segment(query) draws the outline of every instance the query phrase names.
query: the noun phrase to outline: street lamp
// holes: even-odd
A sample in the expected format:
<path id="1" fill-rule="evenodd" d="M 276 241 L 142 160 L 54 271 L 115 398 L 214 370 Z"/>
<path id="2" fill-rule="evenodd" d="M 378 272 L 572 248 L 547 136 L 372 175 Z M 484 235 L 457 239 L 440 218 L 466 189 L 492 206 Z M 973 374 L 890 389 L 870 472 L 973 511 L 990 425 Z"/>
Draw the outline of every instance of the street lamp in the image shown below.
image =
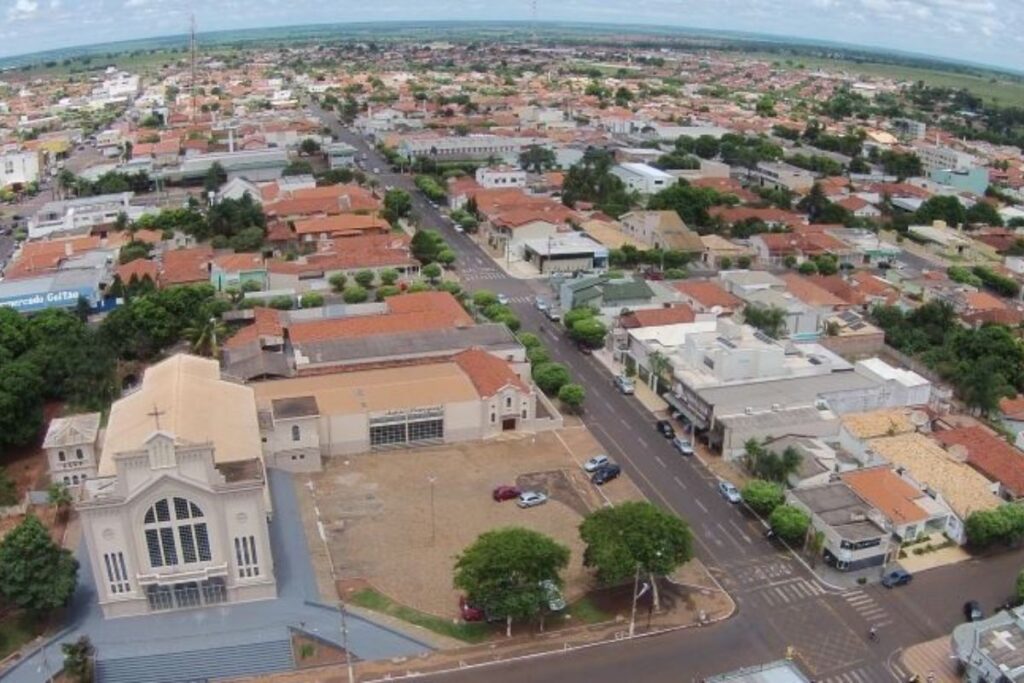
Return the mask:
<path id="1" fill-rule="evenodd" d="M 436 537 L 435 498 L 435 490 L 436 476 L 428 476 L 428 479 L 430 491 L 430 507 L 431 529 L 431 547 L 435 544 Z"/>
<path id="2" fill-rule="evenodd" d="M 637 561 L 634 580 L 631 614 L 628 634 L 631 639 L 634 635 L 635 631 L 635 622 L 637 603 L 640 598 L 651 588 L 651 584 L 645 581 L 642 587 L 638 592 L 639 577 L 641 564 Z"/>
<path id="3" fill-rule="evenodd" d="M 339 600 L 339 605 L 341 616 L 342 643 L 345 655 L 348 683 L 355 683 L 354 671 L 349 648 L 347 622 L 345 605 L 343 600 Z"/>

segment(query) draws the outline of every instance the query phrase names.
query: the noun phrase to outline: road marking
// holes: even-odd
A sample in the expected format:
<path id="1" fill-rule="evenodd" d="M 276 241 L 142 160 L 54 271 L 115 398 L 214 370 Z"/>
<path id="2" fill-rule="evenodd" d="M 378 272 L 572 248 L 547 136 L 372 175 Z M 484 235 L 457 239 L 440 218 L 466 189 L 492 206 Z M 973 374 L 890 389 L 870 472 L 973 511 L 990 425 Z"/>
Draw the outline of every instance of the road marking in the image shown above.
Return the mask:
<path id="1" fill-rule="evenodd" d="M 637 441 L 638 441 L 644 449 L 648 448 L 648 445 L 646 441 L 641 437 L 637 437 Z"/>
<path id="2" fill-rule="evenodd" d="M 753 543 L 752 539 L 750 538 L 734 520 L 728 520 L 729 524 L 734 527 L 743 539 L 749 544 Z"/>
<path id="3" fill-rule="evenodd" d="M 678 485 L 685 490 L 687 489 L 686 485 L 683 482 L 678 476 L 674 476 L 673 478 Z"/>
<path id="4" fill-rule="evenodd" d="M 633 427 L 625 420 L 620 418 L 620 423 L 627 429 L 631 431 L 633 431 Z"/>
<path id="5" fill-rule="evenodd" d="M 706 514 L 708 513 L 708 510 L 702 502 L 698 499 L 694 498 L 693 500 L 700 509 Z"/>
<path id="6" fill-rule="evenodd" d="M 667 467 L 665 463 L 661 457 L 657 455 L 654 456 L 657 461 L 663 468 Z"/>

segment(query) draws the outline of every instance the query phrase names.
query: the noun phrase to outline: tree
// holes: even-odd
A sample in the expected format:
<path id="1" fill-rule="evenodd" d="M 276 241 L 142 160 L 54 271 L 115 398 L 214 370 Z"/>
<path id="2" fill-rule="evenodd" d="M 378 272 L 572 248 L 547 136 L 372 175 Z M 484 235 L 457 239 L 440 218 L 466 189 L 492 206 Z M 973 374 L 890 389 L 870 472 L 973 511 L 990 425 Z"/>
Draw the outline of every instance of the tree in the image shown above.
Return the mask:
<path id="1" fill-rule="evenodd" d="M 818 268 L 816 264 L 813 260 L 807 260 L 800 264 L 798 268 L 798 272 L 803 275 L 814 275 L 818 273 Z"/>
<path id="2" fill-rule="evenodd" d="M 765 516 L 770 515 L 774 509 L 783 504 L 785 499 L 782 487 L 777 483 L 759 479 L 751 480 L 743 489 L 742 494 L 743 499 L 758 515 Z"/>
<path id="3" fill-rule="evenodd" d="M 792 447 L 787 447 L 781 455 L 769 450 L 756 439 L 751 437 L 745 444 L 745 452 L 744 461 L 747 469 L 754 477 L 780 483 L 785 483 L 789 475 L 797 470 L 802 460 L 801 454 Z"/>
<path id="4" fill-rule="evenodd" d="M 10 602 L 33 613 L 40 614 L 66 605 L 75 589 L 78 569 L 78 564 L 70 552 L 56 544 L 38 518 L 30 513 L 18 526 L 0 541 L 0 593 Z"/>
<path id="5" fill-rule="evenodd" d="M 0 507 L 16 505 L 18 502 L 18 492 L 17 487 L 14 481 L 9 475 L 6 469 L 0 467 Z"/>
<path id="6" fill-rule="evenodd" d="M 595 568 L 599 580 L 606 584 L 616 584 L 626 581 L 637 572 L 650 576 L 655 610 L 659 608 L 659 595 L 656 577 L 668 575 L 693 557 L 692 534 L 687 524 L 678 517 L 646 501 L 629 501 L 613 507 L 603 508 L 588 515 L 580 525 L 580 537 L 586 545 L 584 553 L 584 566 Z"/>
<path id="7" fill-rule="evenodd" d="M 555 167 L 558 163 L 554 151 L 548 148 L 536 145 L 527 146 L 520 154 L 519 159 L 520 166 L 525 170 L 540 173 Z"/>
<path id="8" fill-rule="evenodd" d="M 412 199 L 407 191 L 399 189 L 393 189 L 386 192 L 384 198 L 384 208 L 383 217 L 394 225 L 400 219 L 408 216 L 412 208 Z"/>
<path id="9" fill-rule="evenodd" d="M 536 334 L 524 332 L 517 335 L 517 338 L 521 345 L 528 350 L 543 346 L 542 342 Z"/>
<path id="10" fill-rule="evenodd" d="M 294 308 L 295 302 L 292 296 L 286 295 L 272 297 L 268 303 L 268 307 L 278 310 L 290 310 Z"/>
<path id="11" fill-rule="evenodd" d="M 431 263 L 424 266 L 421 270 L 422 275 L 432 282 L 435 282 L 442 274 L 441 266 L 436 263 Z"/>
<path id="12" fill-rule="evenodd" d="M 347 276 L 343 273 L 339 272 L 331 275 L 328 280 L 334 293 L 340 293 L 345 289 L 345 285 L 347 281 Z"/>
<path id="13" fill-rule="evenodd" d="M 570 412 L 575 413 L 579 412 L 585 399 L 585 391 L 583 387 L 577 384 L 569 383 L 561 386 L 558 392 L 558 399 Z"/>
<path id="14" fill-rule="evenodd" d="M 766 95 L 760 98 L 757 103 L 755 108 L 758 116 L 766 118 L 776 116 L 775 103 L 774 99 Z"/>
<path id="15" fill-rule="evenodd" d="M 65 675 L 69 677 L 72 683 L 93 683 L 93 671 L 92 660 L 94 649 L 88 636 L 84 635 L 71 643 L 63 643 L 61 647 L 64 658 L 63 670 Z"/>
<path id="16" fill-rule="evenodd" d="M 552 362 L 548 362 L 533 366 L 532 371 L 532 376 L 537 386 L 549 396 L 556 395 L 563 385 L 569 383 L 570 379 L 570 375 L 567 369 L 564 365 Z"/>
<path id="17" fill-rule="evenodd" d="M 925 200 L 915 213 L 915 221 L 920 224 L 930 224 L 934 221 L 941 220 L 951 227 L 956 227 L 966 222 L 966 212 L 958 197 L 937 195 Z"/>
<path id="18" fill-rule="evenodd" d="M 995 227 L 999 227 L 1003 225 L 1003 219 L 999 213 L 993 205 L 985 201 L 979 201 L 966 210 L 965 219 L 968 224 L 973 225 L 981 224 Z"/>
<path id="19" fill-rule="evenodd" d="M 361 287 L 365 288 L 369 288 L 372 286 L 376 276 L 372 270 L 365 269 L 357 272 L 354 277 L 355 282 Z"/>
<path id="20" fill-rule="evenodd" d="M 767 307 L 762 305 L 750 304 L 744 308 L 743 314 L 744 322 L 756 328 L 775 340 L 779 338 L 786 332 L 786 311 L 780 307 L 774 306 Z"/>
<path id="21" fill-rule="evenodd" d="M 208 170 L 204 178 L 204 189 L 207 193 L 216 191 L 227 182 L 227 172 L 219 162 L 214 162 Z"/>
<path id="22" fill-rule="evenodd" d="M 574 325 L 578 322 L 595 318 L 596 312 L 591 307 L 582 306 L 573 308 L 566 312 L 563 317 L 563 323 L 567 329 L 571 331 Z"/>
<path id="23" fill-rule="evenodd" d="M 570 337 L 579 344 L 591 348 L 599 348 L 604 344 L 604 340 L 607 335 L 608 331 L 607 327 L 595 317 L 590 317 L 574 322 L 570 330 Z"/>
<path id="24" fill-rule="evenodd" d="M 526 619 L 542 613 L 548 598 L 541 582 L 551 581 L 561 586 L 560 571 L 568 566 L 570 550 L 544 534 L 528 529 L 511 527 L 483 533 L 456 558 L 453 585 L 467 593 L 468 598 L 475 604 L 481 605 L 489 614 L 506 620 L 506 635 L 511 636 L 512 622 L 517 619 Z"/>
<path id="25" fill-rule="evenodd" d="M 498 302 L 497 296 L 494 293 L 487 290 L 480 290 L 473 293 L 472 298 L 474 306 L 478 309 L 485 309 L 489 306 Z"/>
<path id="26" fill-rule="evenodd" d="M 800 200 L 797 204 L 798 209 L 807 213 L 811 223 L 818 223 L 826 210 L 831 204 L 830 200 L 826 196 L 821 184 L 816 182 L 812 186 L 808 194 Z"/>
<path id="27" fill-rule="evenodd" d="M 317 292 L 307 292 L 300 297 L 300 307 L 304 309 L 320 307 L 324 305 L 324 299 L 323 295 Z"/>
<path id="28" fill-rule="evenodd" d="M 253 226 L 243 229 L 230 238 L 230 246 L 236 252 L 258 252 L 262 249 L 265 238 L 265 233 L 263 228 L 258 226 Z"/>
<path id="29" fill-rule="evenodd" d="M 394 285 L 382 285 L 375 290 L 375 295 L 376 301 L 381 302 L 389 297 L 401 294 L 401 291 L 399 287 Z"/>
<path id="30" fill-rule="evenodd" d="M 343 299 L 345 303 L 351 304 L 364 303 L 368 298 L 368 294 L 366 289 L 358 285 L 353 285 L 344 289 L 343 294 Z"/>
<path id="31" fill-rule="evenodd" d="M 455 252 L 448 247 L 442 249 L 437 253 L 436 258 L 437 263 L 441 264 L 443 267 L 448 268 L 456 261 L 457 257 Z"/>
<path id="32" fill-rule="evenodd" d="M 666 355 L 659 351 L 655 350 L 650 353 L 647 358 L 650 371 L 650 382 L 651 388 L 660 394 L 661 392 L 657 386 L 659 379 L 664 380 L 667 372 L 671 369 L 672 365 L 670 360 Z"/>
<path id="33" fill-rule="evenodd" d="M 318 153 L 321 148 L 320 144 L 312 138 L 305 138 L 301 143 L 299 149 L 302 154 L 309 156 Z"/>
<path id="34" fill-rule="evenodd" d="M 1020 603 L 1024 603 L 1024 569 L 1018 575 L 1015 584 L 1015 592 L 1016 602 Z"/>
<path id="35" fill-rule="evenodd" d="M 399 278 L 399 274 L 397 270 L 393 269 L 384 269 L 379 271 L 378 276 L 382 285 L 389 286 L 395 285 Z"/>
<path id="36" fill-rule="evenodd" d="M 410 248 L 414 257 L 424 264 L 428 264 L 436 260 L 438 254 L 446 245 L 445 241 L 437 231 L 431 230 L 418 230 L 411 239 Z"/>
<path id="37" fill-rule="evenodd" d="M 185 328 L 183 334 L 190 343 L 193 352 L 199 355 L 215 358 L 219 357 L 220 343 L 227 337 L 227 327 L 216 318 L 212 317 L 207 320 Z"/>
<path id="38" fill-rule="evenodd" d="M 778 537 L 789 543 L 797 543 L 803 540 L 807 533 L 810 523 L 810 517 L 803 511 L 793 506 L 784 504 L 776 507 L 769 517 L 769 522 L 772 529 Z"/>
<path id="39" fill-rule="evenodd" d="M 746 255 L 742 255 L 737 258 L 737 262 L 736 264 L 739 269 L 749 269 L 752 263 L 751 257 Z"/>
<path id="40" fill-rule="evenodd" d="M 0 444 L 16 446 L 28 443 L 37 436 L 43 421 L 42 402 L 45 387 L 37 365 L 19 358 L 15 361 L 0 363 Z"/>
<path id="41" fill-rule="evenodd" d="M 313 169 L 310 163 L 304 160 L 296 160 L 288 164 L 281 172 L 282 176 L 311 175 L 313 174 Z"/>
<path id="42" fill-rule="evenodd" d="M 66 521 L 67 513 L 72 503 L 72 497 L 67 485 L 59 482 L 52 482 L 47 489 L 48 503 L 52 506 L 56 508 L 58 518 Z"/>
<path id="43" fill-rule="evenodd" d="M 1000 400 L 1005 397 L 1013 397 L 1016 393 L 1014 386 L 1008 382 L 1005 373 L 1007 359 L 992 355 L 984 357 L 975 362 L 962 364 L 957 383 L 958 392 L 969 407 L 987 417 L 998 410 Z"/>

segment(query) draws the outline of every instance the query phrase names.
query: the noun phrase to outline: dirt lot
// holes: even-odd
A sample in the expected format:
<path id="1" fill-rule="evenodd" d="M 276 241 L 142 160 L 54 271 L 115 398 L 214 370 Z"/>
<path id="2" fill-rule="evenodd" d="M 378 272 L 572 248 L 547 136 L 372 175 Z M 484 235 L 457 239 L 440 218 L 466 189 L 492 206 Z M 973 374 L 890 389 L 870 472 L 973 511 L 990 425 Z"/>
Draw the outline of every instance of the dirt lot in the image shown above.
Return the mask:
<path id="1" fill-rule="evenodd" d="M 585 429 L 576 427 L 538 435 L 515 435 L 489 441 L 325 460 L 325 471 L 313 476 L 316 503 L 327 531 L 336 580 L 363 579 L 399 603 L 439 616 L 456 618 L 458 593 L 451 585 L 454 558 L 483 531 L 506 526 L 524 526 L 549 535 L 571 548 L 572 558 L 565 574 L 567 599 L 579 598 L 591 587 L 589 574 L 582 567 L 582 546 L 576 530 L 584 514 L 605 504 L 605 495 L 612 502 L 643 498 L 625 474 L 599 490 L 590 483 L 578 465 L 601 449 Z M 491 499 L 490 492 L 498 484 L 515 484 L 545 491 L 552 497 L 546 505 L 521 511 L 512 500 L 498 504 Z M 434 481 L 434 511 L 431 515 L 431 477 Z"/>

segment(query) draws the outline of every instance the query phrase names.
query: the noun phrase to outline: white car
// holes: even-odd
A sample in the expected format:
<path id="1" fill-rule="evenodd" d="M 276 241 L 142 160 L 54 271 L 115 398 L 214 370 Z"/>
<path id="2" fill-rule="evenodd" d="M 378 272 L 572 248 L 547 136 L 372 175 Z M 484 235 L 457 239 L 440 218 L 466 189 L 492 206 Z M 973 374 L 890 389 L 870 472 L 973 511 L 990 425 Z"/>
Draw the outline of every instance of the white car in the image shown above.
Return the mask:
<path id="1" fill-rule="evenodd" d="M 538 311 L 544 312 L 549 309 L 549 304 L 542 298 L 539 297 L 535 299 L 535 306 Z"/>
<path id="2" fill-rule="evenodd" d="M 586 472 L 591 473 L 611 463 L 611 462 L 608 456 L 604 454 L 600 454 L 590 458 L 584 463 L 583 467 Z"/>
<path id="3" fill-rule="evenodd" d="M 464 229 L 460 224 L 456 223 L 455 222 L 454 227 L 455 232 L 460 233 L 464 233 Z"/>
<path id="4" fill-rule="evenodd" d="M 694 456 L 694 451 L 693 444 L 684 438 L 679 436 L 675 436 L 672 441 L 673 446 L 683 455 L 688 456 Z"/>
<path id="5" fill-rule="evenodd" d="M 615 385 L 622 394 L 627 395 L 633 395 L 635 392 L 635 384 L 633 380 L 624 376 L 620 375 L 615 377 L 614 382 Z"/>
<path id="6" fill-rule="evenodd" d="M 535 491 L 525 491 L 518 496 L 517 506 L 524 509 L 541 505 L 547 502 L 548 498 L 546 493 Z"/>
<path id="7" fill-rule="evenodd" d="M 498 303 L 502 305 L 508 305 L 510 299 L 506 295 L 502 294 L 497 294 L 496 298 Z"/>
<path id="8" fill-rule="evenodd" d="M 721 480 L 718 485 L 718 488 L 722 496 L 731 503 L 736 504 L 740 503 L 742 499 L 741 495 L 734 485 L 727 481 Z"/>
<path id="9" fill-rule="evenodd" d="M 567 604 L 561 591 L 552 579 L 540 581 L 540 587 L 544 590 L 548 605 L 549 610 L 553 612 L 559 612 L 565 609 Z"/>

